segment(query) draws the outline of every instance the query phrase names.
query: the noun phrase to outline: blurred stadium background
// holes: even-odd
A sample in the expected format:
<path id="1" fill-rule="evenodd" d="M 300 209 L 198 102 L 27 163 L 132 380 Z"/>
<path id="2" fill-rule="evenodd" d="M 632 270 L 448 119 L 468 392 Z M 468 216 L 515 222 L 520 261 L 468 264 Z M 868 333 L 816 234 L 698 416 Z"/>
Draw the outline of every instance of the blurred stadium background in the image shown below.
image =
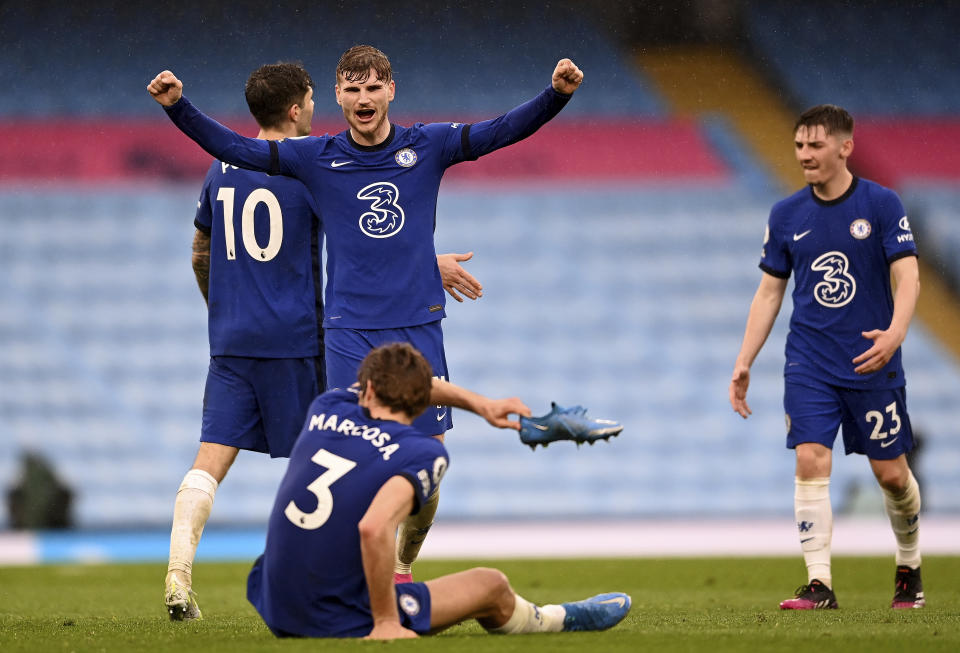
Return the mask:
<path id="1" fill-rule="evenodd" d="M 468 268 L 486 287 L 482 301 L 449 305 L 445 329 L 452 380 L 491 395 L 521 395 L 536 413 L 573 402 L 625 423 L 624 434 L 609 443 L 579 449 L 561 444 L 531 453 L 508 432 L 495 432 L 461 412 L 447 442 L 453 458 L 438 517 L 449 524 L 567 519 L 631 523 L 653 520 L 774 520 L 791 541 L 793 455 L 783 447 L 782 356 L 789 302 L 754 369 L 750 400 L 755 415 L 744 422 L 728 408 L 727 383 L 759 272 L 756 265 L 769 206 L 802 183 L 791 149 L 791 126 L 798 111 L 821 102 L 841 103 L 857 118 L 855 172 L 893 187 L 904 197 L 922 256 L 923 300 L 904 348 L 911 417 L 922 442 L 915 461 L 928 517 L 960 518 L 960 303 L 960 56 L 956 47 L 960 3 L 707 0 L 676 2 L 463 2 L 168 2 L 36 2 L 0 4 L 0 140 L 0 403 L 0 490 L 43 476 L 24 457 L 39 455 L 74 495 L 69 520 L 79 531 L 166 532 L 176 490 L 196 451 L 207 354 L 206 312 L 189 267 L 194 209 L 208 157 L 172 127 L 145 91 L 146 82 L 165 67 L 177 72 L 195 104 L 250 136 L 257 133 L 241 95 L 248 72 L 266 62 L 301 59 L 317 82 L 314 133 L 339 132 L 342 121 L 332 95 L 335 62 L 354 43 L 372 43 L 392 57 L 397 85 L 393 121 L 476 120 L 500 114 L 544 88 L 557 58 L 569 56 L 585 71 L 585 84 L 559 118 L 519 145 L 450 171 L 441 189 L 437 251 L 475 251 Z M 284 462 L 242 453 L 218 494 L 209 527 L 262 527 Z M 833 486 L 835 512 L 885 519 L 867 463 L 837 454 Z M 0 504 L 0 535 L 16 526 L 8 500 Z"/>

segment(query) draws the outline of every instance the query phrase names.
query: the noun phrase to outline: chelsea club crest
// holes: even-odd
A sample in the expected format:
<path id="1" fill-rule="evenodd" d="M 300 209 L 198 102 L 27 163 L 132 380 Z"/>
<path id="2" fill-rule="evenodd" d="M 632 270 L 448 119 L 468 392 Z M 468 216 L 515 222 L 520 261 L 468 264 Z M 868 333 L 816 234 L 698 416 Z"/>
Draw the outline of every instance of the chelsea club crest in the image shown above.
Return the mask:
<path id="1" fill-rule="evenodd" d="M 421 607 L 419 601 L 413 596 L 407 593 L 399 595 L 399 604 L 405 613 L 412 617 L 417 615 L 420 611 Z"/>
<path id="2" fill-rule="evenodd" d="M 850 232 L 853 237 L 857 239 L 865 239 L 870 235 L 872 228 L 870 222 L 862 217 L 853 221 L 850 226 Z"/>
<path id="3" fill-rule="evenodd" d="M 396 152 L 395 157 L 397 164 L 403 167 L 412 167 L 417 161 L 417 154 L 412 148 L 404 148 Z"/>

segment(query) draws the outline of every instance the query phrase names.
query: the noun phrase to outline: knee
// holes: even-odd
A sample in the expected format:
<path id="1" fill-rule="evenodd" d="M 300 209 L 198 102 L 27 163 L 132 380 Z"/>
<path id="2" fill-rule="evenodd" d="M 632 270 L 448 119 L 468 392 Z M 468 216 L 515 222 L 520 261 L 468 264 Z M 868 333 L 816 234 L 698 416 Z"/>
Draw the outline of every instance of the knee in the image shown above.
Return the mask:
<path id="1" fill-rule="evenodd" d="M 512 589 L 506 576 L 502 571 L 494 568 L 478 568 L 476 572 L 481 576 L 483 585 L 487 590 L 490 595 L 498 595 L 506 593 L 512 593 Z"/>
<path id="2" fill-rule="evenodd" d="M 490 568 L 477 568 L 475 570 L 477 584 L 484 588 L 484 593 L 486 597 L 486 603 L 497 612 L 502 614 L 508 620 L 513 611 L 514 593 L 506 575 L 498 569 Z"/>
<path id="3" fill-rule="evenodd" d="M 891 468 L 879 469 L 875 471 L 875 476 L 881 488 L 890 493 L 896 495 L 902 494 L 907 488 L 909 477 L 909 469 Z"/>
<path id="4" fill-rule="evenodd" d="M 830 476 L 831 459 L 829 450 L 822 447 L 814 447 L 798 446 L 796 449 L 796 476 L 801 479 L 806 480 L 817 478 L 826 478 Z"/>

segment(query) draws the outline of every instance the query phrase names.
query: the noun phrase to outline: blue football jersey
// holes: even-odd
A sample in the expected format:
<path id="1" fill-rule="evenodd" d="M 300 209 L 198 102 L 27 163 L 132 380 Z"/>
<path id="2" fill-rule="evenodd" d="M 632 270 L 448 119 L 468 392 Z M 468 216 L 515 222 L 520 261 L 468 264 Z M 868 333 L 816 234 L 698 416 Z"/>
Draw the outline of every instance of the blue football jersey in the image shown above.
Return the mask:
<path id="1" fill-rule="evenodd" d="M 871 347 L 873 342 L 863 337 L 861 332 L 888 328 L 894 312 L 889 269 L 890 263 L 902 257 L 917 255 L 914 237 L 900 199 L 893 191 L 872 182 L 854 177 L 851 187 L 839 198 L 829 201 L 818 199 L 810 188 L 805 188 L 774 205 L 770 214 L 759 268 L 782 279 L 794 274 L 793 309 L 786 345 L 785 375 L 812 375 L 815 379 L 846 388 L 878 389 L 902 386 L 905 382 L 899 349 L 883 369 L 868 375 L 857 375 L 851 360 Z"/>
<path id="2" fill-rule="evenodd" d="M 323 313 L 321 263 L 322 234 L 319 213 L 310 194 L 300 182 L 286 177 L 273 177 L 215 161 L 207 174 L 198 204 L 194 225 L 211 236 L 208 305 L 208 325 L 211 355 L 268 358 L 297 358 L 317 356 L 320 352 L 321 329 Z"/>
<path id="3" fill-rule="evenodd" d="M 335 136 L 291 138 L 278 142 L 244 138 L 205 116 L 184 98 L 165 110 L 178 127 L 215 157 L 244 167 L 296 177 L 306 185 L 324 218 L 328 255 L 325 327 L 377 329 L 422 325 L 444 317 L 445 298 L 433 243 L 438 191 L 442 175 L 450 165 L 476 158 L 531 135 L 561 110 L 570 98 L 549 87 L 533 99 L 495 119 L 472 124 L 452 123 L 417 124 L 409 128 L 393 125 L 388 139 L 373 148 L 354 143 L 348 130 Z"/>
<path id="4" fill-rule="evenodd" d="M 372 419 L 358 404 L 356 392 L 332 389 L 314 399 L 282 480 L 270 516 L 264 554 L 256 561 L 248 579 L 248 598 L 274 633 L 316 637 L 356 637 L 368 634 L 372 626 L 368 590 L 362 562 L 358 524 L 384 482 L 397 475 L 406 478 L 415 490 L 415 513 L 440 483 L 449 462 L 443 443 L 399 422 Z"/>

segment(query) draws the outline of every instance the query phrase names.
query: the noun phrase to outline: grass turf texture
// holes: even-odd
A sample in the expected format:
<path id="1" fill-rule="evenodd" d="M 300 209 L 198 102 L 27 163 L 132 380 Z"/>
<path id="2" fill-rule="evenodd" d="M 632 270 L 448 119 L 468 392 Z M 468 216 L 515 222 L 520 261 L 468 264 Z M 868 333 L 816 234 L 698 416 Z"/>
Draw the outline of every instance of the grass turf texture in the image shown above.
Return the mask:
<path id="1" fill-rule="evenodd" d="M 488 636 L 472 621 L 425 640 L 386 643 L 351 640 L 276 640 L 245 599 L 246 563 L 198 563 L 195 581 L 205 619 L 198 622 L 169 622 L 162 608 L 163 564 L 75 565 L 0 568 L 0 649 L 6 653 L 21 651 L 231 651 L 317 651 L 332 652 L 362 650 L 424 651 L 556 653 L 594 651 L 818 651 L 923 652 L 960 650 L 960 557 L 929 557 L 923 561 L 924 580 L 929 606 L 923 610 L 893 611 L 889 607 L 893 591 L 894 566 L 891 558 L 835 558 L 833 568 L 839 611 L 780 611 L 776 605 L 806 578 L 800 559 L 651 559 L 498 561 L 493 565 L 505 571 L 518 593 L 539 604 L 575 600 L 605 591 L 625 591 L 633 596 L 633 610 L 617 628 L 599 633 L 569 633 L 506 637 Z M 483 563 L 473 561 L 425 561 L 416 566 L 417 577 L 424 579 Z"/>

